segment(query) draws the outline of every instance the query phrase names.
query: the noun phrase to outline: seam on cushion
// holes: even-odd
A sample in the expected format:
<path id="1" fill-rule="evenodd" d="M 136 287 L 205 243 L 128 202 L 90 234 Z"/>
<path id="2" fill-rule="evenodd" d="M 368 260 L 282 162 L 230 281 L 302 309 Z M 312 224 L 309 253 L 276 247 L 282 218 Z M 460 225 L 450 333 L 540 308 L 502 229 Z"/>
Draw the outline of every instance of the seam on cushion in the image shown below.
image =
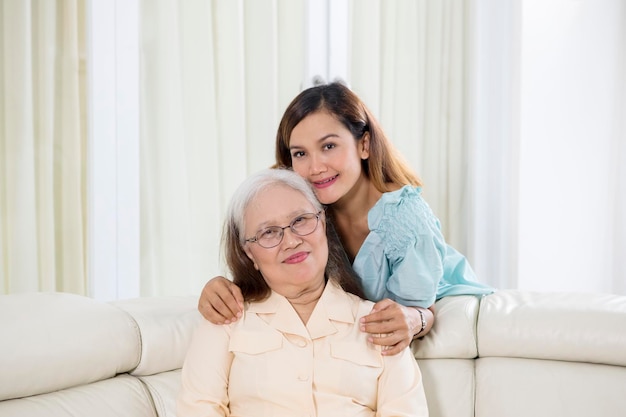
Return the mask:
<path id="1" fill-rule="evenodd" d="M 161 416 L 160 410 L 164 410 L 165 415 L 167 410 L 164 402 L 162 398 L 158 393 L 158 391 L 155 386 L 151 384 L 142 377 L 136 377 L 141 382 L 145 389 L 148 393 L 152 403 L 155 414 L 157 417 Z"/>
<path id="2" fill-rule="evenodd" d="M 480 299 L 477 297 L 475 297 L 475 301 L 476 301 L 478 305 L 475 309 L 476 313 L 474 317 L 470 317 L 471 313 L 469 302 L 465 307 L 466 311 L 466 314 L 472 330 L 471 333 L 473 343 L 475 348 L 475 352 L 473 358 L 469 359 L 474 359 L 479 356 L 478 351 L 478 341 L 477 336 L 478 324 L 478 320 L 480 309 Z"/>
<path id="3" fill-rule="evenodd" d="M 130 374 L 138 368 L 141 362 L 143 354 L 143 341 L 142 336 L 138 322 L 135 319 L 129 312 L 118 306 L 114 305 L 113 306 L 124 313 L 127 318 L 129 325 L 134 329 L 136 337 L 139 342 L 139 347 L 136 359 L 134 365 L 128 372 Z"/>

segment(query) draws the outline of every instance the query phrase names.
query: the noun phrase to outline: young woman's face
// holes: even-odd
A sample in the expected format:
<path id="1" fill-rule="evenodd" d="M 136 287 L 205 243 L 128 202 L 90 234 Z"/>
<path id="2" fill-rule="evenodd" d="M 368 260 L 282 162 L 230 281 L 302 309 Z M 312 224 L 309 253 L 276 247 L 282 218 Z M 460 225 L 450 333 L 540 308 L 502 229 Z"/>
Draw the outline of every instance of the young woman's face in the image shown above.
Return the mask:
<path id="1" fill-rule="evenodd" d="M 294 127 L 290 137 L 290 150 L 293 169 L 312 184 L 319 200 L 324 204 L 333 204 L 349 193 L 357 182 L 365 175 L 362 169 L 361 160 L 368 158 L 369 137 L 366 133 L 361 140 L 357 141 L 349 130 L 331 114 L 325 111 L 319 111 L 309 115 Z"/>
<path id="2" fill-rule="evenodd" d="M 244 248 L 246 253 L 260 272 L 271 289 L 288 298 L 294 297 L 312 288 L 317 288 L 325 282 L 324 274 L 328 258 L 328 245 L 325 230 L 325 221 L 322 213 L 313 232 L 304 236 L 297 235 L 287 226 L 283 231 L 283 238 L 277 246 L 269 248 L 262 247 L 258 242 L 246 242 Z M 278 185 L 269 188 L 260 193 L 246 210 L 244 237 L 248 239 L 258 236 L 260 231 L 272 226 L 284 227 L 300 221 L 300 216 L 309 213 L 317 213 L 315 207 L 299 192 L 287 186 Z"/>

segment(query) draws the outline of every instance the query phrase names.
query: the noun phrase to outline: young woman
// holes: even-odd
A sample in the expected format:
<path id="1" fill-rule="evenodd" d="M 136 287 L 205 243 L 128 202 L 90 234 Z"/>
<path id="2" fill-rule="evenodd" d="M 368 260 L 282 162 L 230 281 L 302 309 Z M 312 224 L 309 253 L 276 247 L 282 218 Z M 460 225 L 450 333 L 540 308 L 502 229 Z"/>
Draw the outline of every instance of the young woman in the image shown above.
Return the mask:
<path id="1" fill-rule="evenodd" d="M 289 169 L 267 169 L 248 178 L 234 194 L 227 215 L 224 231 L 224 245 L 227 264 L 245 299 L 244 318 L 225 326 L 202 322 L 195 332 L 182 369 L 181 388 L 177 402 L 177 415 L 181 417 L 240 416 L 270 417 L 299 415 L 392 417 L 397 416 L 428 417 L 428 411 L 420 370 L 409 349 L 395 356 L 381 357 L 380 347 L 367 342 L 365 334 L 360 331 L 358 319 L 369 312 L 373 305 L 354 294 L 360 292 L 359 284 L 349 267 L 345 268 L 331 254 L 343 250 L 338 242 L 331 245 L 327 239 L 325 212 L 307 182 Z"/>
<path id="2" fill-rule="evenodd" d="M 434 302 L 444 296 L 470 294 L 481 295 L 492 293 L 493 289 L 476 281 L 474 273 L 465 257 L 445 242 L 438 220 L 422 197 L 420 181 L 402 160 L 367 107 L 349 88 L 338 82 L 310 88 L 300 93 L 288 106 L 279 125 L 276 142 L 276 166 L 290 167 L 311 183 L 320 202 L 326 206 L 329 219 L 335 227 L 354 269 L 360 277 L 367 298 L 376 302 L 372 313 L 362 320 L 362 330 L 371 334 L 372 342 L 388 347 L 384 354 L 396 354 L 409 344 L 414 337 L 420 337 L 429 332 L 434 320 Z M 206 318 L 216 323 L 228 323 L 241 315 L 241 296 L 237 287 L 223 277 L 216 277 L 207 283 L 199 301 L 199 309 Z"/>

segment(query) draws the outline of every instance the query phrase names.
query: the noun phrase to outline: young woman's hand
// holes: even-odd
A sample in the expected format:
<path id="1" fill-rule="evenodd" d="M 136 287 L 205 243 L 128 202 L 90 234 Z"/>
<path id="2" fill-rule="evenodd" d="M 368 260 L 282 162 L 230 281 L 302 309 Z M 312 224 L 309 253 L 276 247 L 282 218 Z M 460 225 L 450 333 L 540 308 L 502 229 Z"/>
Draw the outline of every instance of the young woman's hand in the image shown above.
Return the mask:
<path id="1" fill-rule="evenodd" d="M 427 309 L 418 307 L 406 307 L 389 299 L 384 299 L 375 304 L 370 314 L 361 318 L 361 330 L 370 334 L 370 342 L 383 346 L 383 355 L 394 355 L 408 347 L 415 336 L 421 337 L 427 334 L 430 330 L 434 322 L 434 305 Z M 420 332 L 422 325 L 419 309 L 426 319 L 426 327 Z"/>
<path id="2" fill-rule="evenodd" d="M 243 313 L 243 297 L 238 286 L 234 284 L 229 280 L 221 276 L 216 276 L 207 282 L 202 291 L 198 304 L 198 309 L 205 319 L 215 324 L 228 324 L 233 322 L 240 318 Z"/>

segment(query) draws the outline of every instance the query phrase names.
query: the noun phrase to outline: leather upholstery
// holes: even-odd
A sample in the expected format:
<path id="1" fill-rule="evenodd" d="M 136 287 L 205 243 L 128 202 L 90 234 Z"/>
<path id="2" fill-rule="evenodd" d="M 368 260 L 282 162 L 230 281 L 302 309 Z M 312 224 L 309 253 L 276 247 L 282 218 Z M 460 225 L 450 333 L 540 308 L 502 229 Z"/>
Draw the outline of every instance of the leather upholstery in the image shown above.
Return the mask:
<path id="1" fill-rule="evenodd" d="M 626 297 L 600 294 L 544 293 L 502 290 L 484 297 L 460 296 L 444 298 L 436 304 L 437 321 L 429 335 L 413 342 L 411 348 L 421 368 L 431 417 L 478 417 L 621 416 L 626 415 Z M 175 416 L 175 400 L 179 386 L 180 370 L 193 329 L 201 318 L 196 309 L 197 297 L 173 297 L 141 298 L 104 304 L 86 297 L 61 293 L 33 293 L 0 296 L 0 417 L 52 417 Z"/>

